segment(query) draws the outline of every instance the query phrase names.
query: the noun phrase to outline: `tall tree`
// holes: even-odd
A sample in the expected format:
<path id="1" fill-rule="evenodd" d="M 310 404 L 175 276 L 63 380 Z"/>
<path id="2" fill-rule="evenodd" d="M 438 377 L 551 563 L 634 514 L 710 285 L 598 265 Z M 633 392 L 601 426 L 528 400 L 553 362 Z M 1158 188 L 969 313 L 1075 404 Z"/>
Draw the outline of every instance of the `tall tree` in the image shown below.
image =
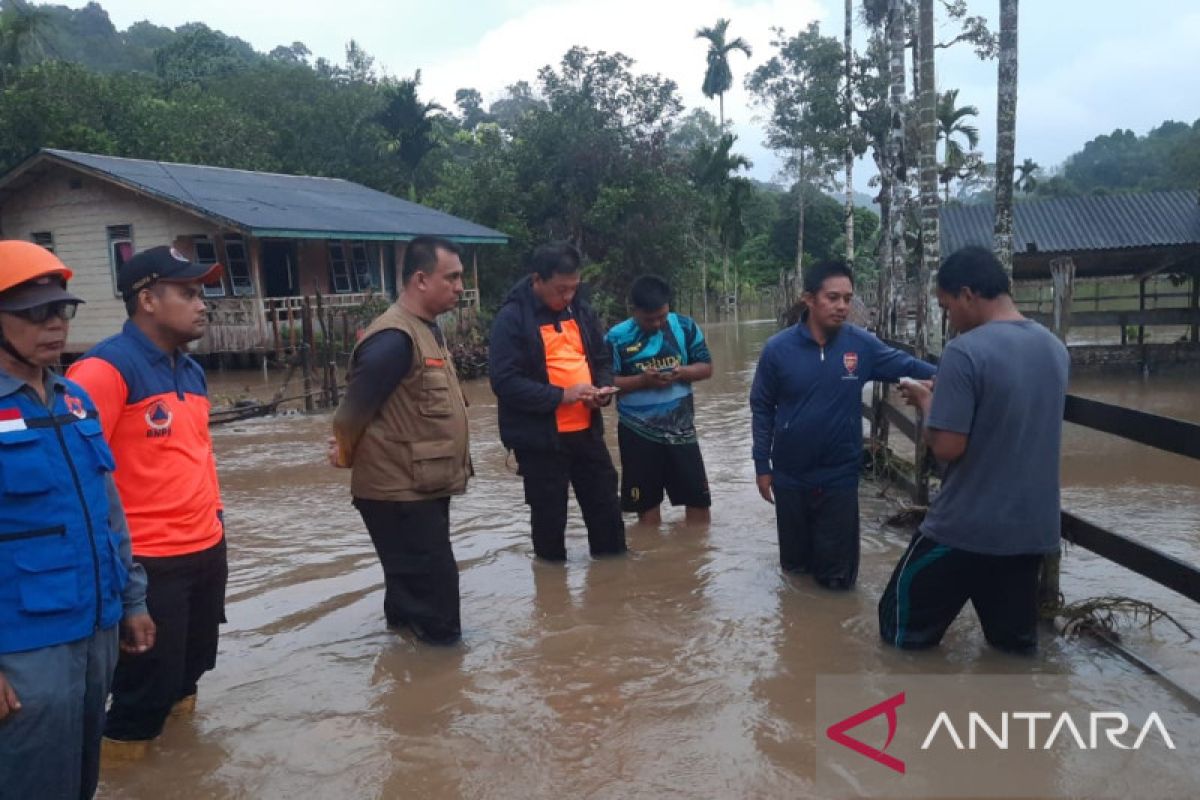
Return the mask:
<path id="1" fill-rule="evenodd" d="M 722 296 L 728 296 L 730 291 L 729 274 L 731 248 L 739 245 L 745 231 L 742 216 L 746 190 L 745 179 L 736 178 L 736 173 L 743 169 L 747 169 L 753 164 L 744 156 L 731 151 L 737 137 L 731 134 L 722 134 L 716 143 L 711 145 L 704 143 L 696 149 L 693 159 L 693 181 L 708 203 L 708 222 L 719 243 L 722 261 Z"/>
<path id="2" fill-rule="evenodd" d="M 22 2 L 10 2 L 3 3 L 0 9 L 0 88 L 7 84 L 7 76 L 28 64 L 35 52 L 44 50 L 43 37 L 50 24 L 49 14 L 45 10 L 32 8 Z"/>
<path id="3" fill-rule="evenodd" d="M 1000 25 L 997 118 L 996 192 L 994 234 L 994 250 L 1006 272 L 1011 276 L 1013 267 L 1013 182 L 1018 81 L 1018 0 L 1000 0 Z"/>
<path id="4" fill-rule="evenodd" d="M 772 44 L 778 51 L 770 60 L 753 71 L 746 81 L 747 87 L 770 112 L 767 127 L 767 146 L 785 155 L 786 170 L 797 179 L 799 215 L 797 228 L 796 287 L 802 282 L 805 206 L 809 203 L 810 187 L 829 187 L 840 164 L 846 135 L 841 87 L 844 59 L 843 47 L 835 38 L 823 36 L 816 22 L 791 38 L 777 28 Z"/>
<path id="5" fill-rule="evenodd" d="M 937 113 L 938 140 L 945 141 L 938 180 L 943 184 L 945 201 L 949 201 L 950 182 L 963 178 L 977 169 L 982 160 L 973 150 L 979 145 L 979 129 L 967 120 L 978 115 L 978 108 L 972 105 L 957 107 L 958 89 L 952 89 L 942 93 L 938 96 Z M 965 149 L 960 139 L 965 139 Z"/>
<path id="6" fill-rule="evenodd" d="M 853 172 L 855 153 L 853 133 L 854 119 L 854 54 L 852 42 L 853 24 L 853 0 L 845 0 L 844 11 L 845 86 L 844 93 L 846 138 L 844 154 L 845 194 L 845 207 L 844 226 L 846 242 L 845 259 L 848 265 L 853 265 L 855 252 L 854 235 L 854 193 Z"/>
<path id="7" fill-rule="evenodd" d="M 908 3 L 904 0 L 888 0 L 887 29 L 889 52 L 889 111 L 890 121 L 888 145 L 888 165 L 892 187 L 890 222 L 890 263 L 886 266 L 890 273 L 888 307 L 889 332 L 899 333 L 898 304 L 906 274 L 907 248 L 905 237 L 908 200 L 908 187 L 906 135 L 907 120 L 905 61 Z"/>
<path id="8" fill-rule="evenodd" d="M 708 40 L 707 64 L 702 89 L 704 95 L 710 99 L 715 96 L 719 99 L 719 120 L 722 130 L 725 125 L 723 102 L 723 96 L 732 86 L 733 78 L 729 62 L 729 54 L 737 49 L 749 58 L 752 53 L 750 46 L 740 37 L 726 42 L 727 31 L 731 20 L 722 18 L 717 21 L 715 26 L 698 29 L 694 38 L 702 38 Z"/>
<path id="9" fill-rule="evenodd" d="M 1015 167 L 1019 174 L 1015 181 L 1015 188 L 1023 193 L 1028 194 L 1035 191 L 1039 183 L 1037 179 L 1036 174 L 1041 171 L 1040 165 L 1032 159 L 1026 158 L 1023 163 Z"/>
<path id="10" fill-rule="evenodd" d="M 921 358 L 929 353 L 930 336 L 929 327 L 934 315 L 932 309 L 933 283 L 940 261 L 938 182 L 938 168 L 936 149 L 938 125 L 934 49 L 934 21 L 933 0 L 918 0 L 918 52 L 920 63 L 919 125 L 920 151 L 920 177 L 921 261 L 916 302 L 916 350 Z"/>
<path id="11" fill-rule="evenodd" d="M 386 79 L 381 83 L 386 103 L 376 119 L 387 133 L 385 151 L 395 156 L 402 167 L 405 185 L 403 189 L 411 200 L 416 200 L 416 182 L 417 170 L 424 158 L 439 145 L 435 126 L 437 117 L 445 110 L 438 103 L 419 100 L 418 91 L 422 73 L 418 69 L 412 79 Z"/>

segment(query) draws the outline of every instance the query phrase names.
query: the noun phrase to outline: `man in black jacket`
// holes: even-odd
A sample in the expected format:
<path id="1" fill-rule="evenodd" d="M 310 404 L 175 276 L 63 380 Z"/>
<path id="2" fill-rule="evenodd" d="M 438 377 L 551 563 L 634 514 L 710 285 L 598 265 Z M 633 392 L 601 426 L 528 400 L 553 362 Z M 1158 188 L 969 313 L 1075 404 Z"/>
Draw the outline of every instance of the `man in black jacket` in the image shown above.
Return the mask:
<path id="1" fill-rule="evenodd" d="M 593 311 L 579 294 L 581 258 L 577 248 L 564 242 L 540 246 L 531 257 L 532 274 L 513 286 L 492 325 L 489 353 L 490 383 L 497 397 L 500 435 L 505 447 L 514 451 L 524 483 L 526 503 L 530 506 L 532 537 L 536 556 L 553 562 L 566 560 L 564 537 L 567 517 L 568 484 L 573 486 L 587 529 L 592 556 L 624 552 L 625 534 L 617 493 L 617 474 L 604 441 L 601 408 L 609 403 L 616 390 L 612 387 L 611 356 L 603 343 L 603 329 Z"/>

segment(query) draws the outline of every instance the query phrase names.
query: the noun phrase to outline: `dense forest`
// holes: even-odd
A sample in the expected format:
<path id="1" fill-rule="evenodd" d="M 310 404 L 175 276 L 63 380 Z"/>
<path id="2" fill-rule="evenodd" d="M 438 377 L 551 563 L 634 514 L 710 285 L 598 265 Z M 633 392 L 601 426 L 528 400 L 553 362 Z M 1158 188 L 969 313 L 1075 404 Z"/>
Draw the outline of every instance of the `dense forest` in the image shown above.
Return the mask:
<path id="1" fill-rule="evenodd" d="M 686 288 L 707 287 L 713 297 L 777 286 L 799 261 L 851 255 L 860 274 L 871 277 L 879 260 L 880 216 L 855 201 L 851 227 L 843 215 L 853 205 L 831 195 L 843 189 L 842 152 L 881 154 L 887 131 L 888 55 L 883 24 L 864 2 L 861 19 L 878 29 L 850 72 L 843 73 L 843 44 L 814 25 L 793 34 L 777 31 L 770 60 L 744 78 L 764 110 L 767 143 L 784 157 L 789 188 L 750 180 L 736 139 L 723 124 L 723 96 L 735 79 L 730 65 L 750 46 L 729 36 L 730 20 L 696 32 L 709 46 L 707 62 L 697 63 L 697 80 L 718 103 L 718 118 L 705 109 L 685 109 L 674 81 L 642 72 L 624 55 L 575 47 L 489 104 L 470 86 L 458 90 L 454 107 L 443 107 L 423 95 L 420 70 L 408 77 L 383 74 L 359 44 L 348 42 L 343 64 L 313 57 L 302 42 L 279 46 L 267 53 L 198 22 L 172 29 L 141 22 L 118 32 L 99 3 L 77 10 L 0 1 L 0 170 L 7 170 L 42 147 L 248 169 L 346 178 L 465 217 L 509 234 L 513 245 L 487 251 L 483 295 L 494 302 L 521 269 L 520 259 L 531 243 L 553 237 L 571 238 L 583 248 L 601 303 L 612 303 L 633 274 L 657 271 Z M 1028 159 L 1017 167 L 1016 197 L 1200 186 L 1200 124 L 1194 123 L 1166 122 L 1144 137 L 1122 130 L 1092 140 L 1060 166 L 1047 171 Z M 938 94 L 938 179 L 946 202 L 991 199 L 994 170 L 976 150 L 975 110 L 950 90 Z M 967 16 L 963 2 L 943 2 L 948 18 L 961 27 L 958 41 L 991 58 L 996 42 L 981 18 Z M 844 85 L 851 85 L 857 120 L 851 128 L 843 122 Z"/>

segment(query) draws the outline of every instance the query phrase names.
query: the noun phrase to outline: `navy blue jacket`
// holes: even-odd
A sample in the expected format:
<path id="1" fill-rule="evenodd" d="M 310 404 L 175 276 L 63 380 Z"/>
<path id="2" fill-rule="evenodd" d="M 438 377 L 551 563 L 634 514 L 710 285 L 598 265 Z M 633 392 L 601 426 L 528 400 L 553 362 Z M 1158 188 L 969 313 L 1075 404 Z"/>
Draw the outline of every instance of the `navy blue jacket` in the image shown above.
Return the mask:
<path id="1" fill-rule="evenodd" d="M 823 348 L 813 337 L 803 320 L 770 338 L 764 347 L 757 366 L 750 399 L 752 413 L 753 457 L 757 475 L 772 474 L 775 487 L 798 489 L 839 489 L 856 487 L 862 460 L 862 429 L 861 400 L 863 384 L 873 380 L 893 381 L 902 377 L 931 378 L 937 368 L 887 345 L 862 328 L 846 323 Z"/>
<path id="2" fill-rule="evenodd" d="M 116 624 L 124 615 L 144 612 L 145 572 L 132 564 L 128 533 L 111 475 L 115 465 L 91 399 L 79 386 L 58 376 L 49 377 L 50 404 L 45 404 L 23 383 L 0 370 L 0 644 L 0 653 L 22 652 L 79 640 Z"/>
<path id="3" fill-rule="evenodd" d="M 562 401 L 563 389 L 549 383 L 544 344 L 539 330 L 540 326 L 574 318 L 578 322 L 594 386 L 612 386 L 611 354 L 604 343 L 602 325 L 585 299 L 582 286 L 566 310 L 556 314 L 541 303 L 532 291 L 532 277 L 526 276 L 510 290 L 492 325 L 489 346 L 489 373 L 491 386 L 497 398 L 499 431 L 503 445 L 512 450 L 553 450 L 559 447 L 555 412 Z M 592 411 L 591 430 L 599 435 L 603 432 L 602 413 L 597 409 Z"/>

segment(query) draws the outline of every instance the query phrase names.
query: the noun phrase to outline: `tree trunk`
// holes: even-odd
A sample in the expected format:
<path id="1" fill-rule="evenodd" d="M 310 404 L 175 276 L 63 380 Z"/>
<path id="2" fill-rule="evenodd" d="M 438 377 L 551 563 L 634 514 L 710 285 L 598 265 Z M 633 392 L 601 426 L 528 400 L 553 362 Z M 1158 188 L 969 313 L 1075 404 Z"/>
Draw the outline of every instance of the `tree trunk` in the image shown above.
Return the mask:
<path id="1" fill-rule="evenodd" d="M 801 180 L 797 185 L 798 217 L 795 287 L 794 292 L 798 296 L 803 290 L 803 274 L 802 270 L 804 238 L 805 214 L 805 188 L 803 180 L 805 161 L 805 155 L 802 148 L 799 155 L 799 160 Z"/>
<path id="2" fill-rule="evenodd" d="M 723 106 L 723 93 L 718 93 L 719 105 L 719 112 L 720 132 L 724 134 L 725 126 L 725 122 Z"/>
<path id="3" fill-rule="evenodd" d="M 921 253 L 921 262 L 916 313 L 916 346 L 918 357 L 928 356 L 931 337 L 930 330 L 938 330 L 933 311 L 933 281 L 940 263 L 938 170 L 935 148 L 937 133 L 934 44 L 934 17 L 933 0 L 919 0 L 918 48 L 920 59 L 920 84 L 919 113 L 921 148 L 920 153 Z"/>
<path id="4" fill-rule="evenodd" d="M 1018 73 L 1018 0 L 1000 0 L 999 66 L 998 71 L 996 187 L 994 235 L 994 250 L 1009 277 L 1013 269 L 1013 184 Z"/>
<path id="5" fill-rule="evenodd" d="M 889 107 L 890 125 L 888 143 L 888 165 L 891 173 L 892 189 L 891 217 L 889 230 L 891 256 L 888 268 L 891 272 L 891 280 L 889 317 L 896 328 L 892 334 L 902 337 L 904 332 L 902 321 L 896 318 L 906 274 L 905 210 L 908 204 L 908 194 L 905 143 L 905 98 L 906 0 L 889 0 L 887 26 L 889 45 L 889 72 L 890 78 Z"/>
<path id="6" fill-rule="evenodd" d="M 845 111 L 846 143 L 844 157 L 846 203 L 844 221 L 846 244 L 846 264 L 853 266 L 855 255 L 854 230 L 854 187 L 853 180 L 854 150 L 852 141 L 854 97 L 853 86 L 853 51 L 852 46 L 853 0 L 845 0 L 844 25 L 845 71 Z"/>
<path id="7" fill-rule="evenodd" d="M 729 247 L 727 242 L 722 241 L 721 245 L 722 249 L 722 294 L 720 304 L 720 313 L 724 314 L 727 310 L 729 291 Z"/>
<path id="8" fill-rule="evenodd" d="M 894 290 L 892 283 L 890 266 L 892 257 L 890 229 L 891 225 L 891 206 L 892 180 L 886 168 L 880 169 L 881 189 L 878 199 L 880 208 L 880 234 L 877 252 L 878 260 L 876 309 L 878 319 L 876 333 L 881 338 L 894 338 L 894 330 L 891 315 L 894 305 L 892 294 Z"/>

